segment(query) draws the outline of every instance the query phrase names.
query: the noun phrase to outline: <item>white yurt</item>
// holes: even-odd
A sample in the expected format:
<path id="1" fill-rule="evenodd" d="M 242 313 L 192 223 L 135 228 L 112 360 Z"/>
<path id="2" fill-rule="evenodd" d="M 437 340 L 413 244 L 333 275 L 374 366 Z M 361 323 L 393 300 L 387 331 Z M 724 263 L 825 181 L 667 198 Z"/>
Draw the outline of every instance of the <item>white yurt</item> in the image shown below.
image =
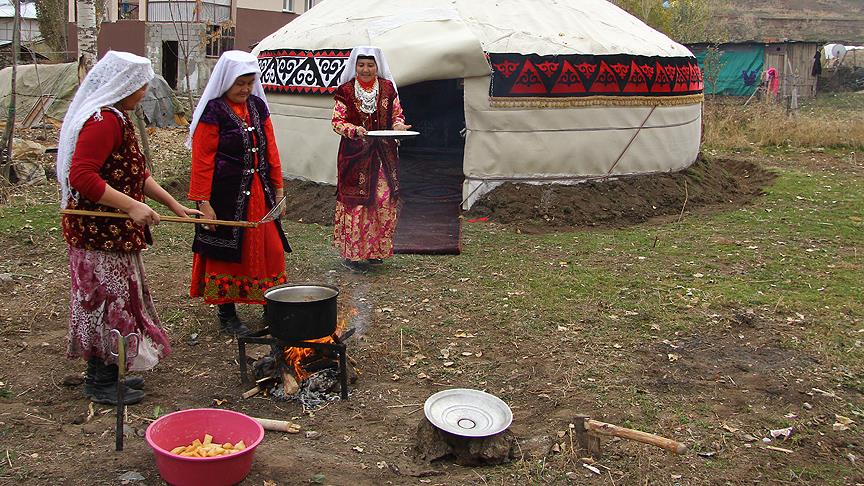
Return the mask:
<path id="1" fill-rule="evenodd" d="M 395 79 L 409 123 L 435 143 L 459 147 L 464 175 L 463 206 L 466 210 L 482 195 L 504 182 L 572 183 L 587 179 L 683 170 L 696 160 L 700 144 L 703 81 L 692 52 L 605 0 L 325 0 L 259 43 L 254 52 L 259 58 L 286 177 L 335 184 L 338 137 L 331 129 L 332 96 L 353 45 L 373 45 L 382 48 Z M 413 104 L 423 113 L 410 111 L 412 97 L 422 101 Z"/>

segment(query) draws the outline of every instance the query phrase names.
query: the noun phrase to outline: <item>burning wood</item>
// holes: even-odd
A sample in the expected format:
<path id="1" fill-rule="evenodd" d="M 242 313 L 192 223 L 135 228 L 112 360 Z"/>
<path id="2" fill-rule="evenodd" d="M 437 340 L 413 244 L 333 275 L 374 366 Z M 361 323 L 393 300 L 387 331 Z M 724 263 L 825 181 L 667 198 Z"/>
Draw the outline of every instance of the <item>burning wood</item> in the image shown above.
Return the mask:
<path id="1" fill-rule="evenodd" d="M 286 365 L 292 367 L 297 382 L 301 382 L 308 378 L 309 374 L 320 370 L 339 367 L 337 366 L 335 353 L 322 352 L 312 348 L 286 347 L 283 352 Z M 349 321 L 358 314 L 358 310 L 352 307 L 349 311 L 347 316 L 342 315 L 338 318 L 335 332 L 329 336 L 314 340 L 309 340 L 310 343 L 317 343 L 334 344 L 341 343 L 355 333 L 354 327 L 345 331 Z M 325 366 L 318 362 L 324 359 L 330 360 L 331 365 Z"/>
<path id="2" fill-rule="evenodd" d="M 358 373 L 354 367 L 356 362 L 347 355 L 345 341 L 353 335 L 354 329 L 345 329 L 349 319 L 358 313 L 356 309 L 352 309 L 347 315 L 337 319 L 337 326 L 331 335 L 319 339 L 285 340 L 277 335 L 267 335 L 268 328 L 258 335 L 238 338 L 238 347 L 242 381 L 249 386 L 258 385 L 243 396 L 247 398 L 259 393 L 277 400 L 296 400 L 301 402 L 305 408 L 314 408 L 328 401 L 339 398 L 348 399 L 349 385 L 357 380 Z M 254 361 L 246 356 L 246 348 L 248 344 L 270 345 L 270 354 Z M 254 382 L 248 379 L 246 370 L 250 365 L 254 371 Z"/>

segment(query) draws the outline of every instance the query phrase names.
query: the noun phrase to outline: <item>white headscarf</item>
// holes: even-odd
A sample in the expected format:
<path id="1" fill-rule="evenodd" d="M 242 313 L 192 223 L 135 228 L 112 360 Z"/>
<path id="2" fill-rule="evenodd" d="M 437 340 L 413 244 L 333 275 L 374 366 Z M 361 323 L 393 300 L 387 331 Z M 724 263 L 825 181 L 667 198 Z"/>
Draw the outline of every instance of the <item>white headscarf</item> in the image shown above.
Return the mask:
<path id="1" fill-rule="evenodd" d="M 116 51 L 108 51 L 105 55 L 90 71 L 81 83 L 63 119 L 63 125 L 60 129 L 60 140 L 57 146 L 57 180 L 60 184 L 60 207 L 65 208 L 70 196 L 76 197 L 69 184 L 69 169 L 81 129 L 94 114 L 99 120 L 102 107 L 107 105 L 119 114 L 121 112 L 111 105 L 136 92 L 153 79 L 153 69 L 149 59 L 126 52 Z"/>
<path id="2" fill-rule="evenodd" d="M 261 73 L 257 58 L 253 55 L 243 51 L 234 50 L 224 52 L 216 64 L 203 93 L 196 107 L 190 127 L 185 146 L 191 150 L 193 135 L 206 106 L 210 100 L 219 98 L 225 94 L 234 83 L 238 77 L 250 74 L 255 74 L 255 79 L 252 94 L 267 102 L 260 79 Z"/>
<path id="3" fill-rule="evenodd" d="M 355 78 L 356 76 L 356 67 L 358 56 L 365 56 L 374 57 L 377 67 L 378 76 L 388 80 L 392 82 L 395 90 L 396 88 L 396 83 L 385 58 L 380 48 L 369 46 L 358 46 L 352 49 L 349 59 L 340 78 L 339 85 L 343 84 Z"/>

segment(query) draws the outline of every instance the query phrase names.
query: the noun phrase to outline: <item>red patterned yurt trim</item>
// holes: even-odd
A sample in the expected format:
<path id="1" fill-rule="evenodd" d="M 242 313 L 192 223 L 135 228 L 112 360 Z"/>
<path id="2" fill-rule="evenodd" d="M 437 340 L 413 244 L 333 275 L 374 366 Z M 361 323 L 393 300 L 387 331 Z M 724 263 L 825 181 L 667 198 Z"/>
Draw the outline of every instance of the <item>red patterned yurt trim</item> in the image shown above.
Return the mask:
<path id="1" fill-rule="evenodd" d="M 494 105 L 496 98 L 510 102 L 521 98 L 543 100 L 547 103 L 555 104 L 555 99 L 562 100 L 557 104 L 572 104 L 564 100 L 573 98 L 584 99 L 583 104 L 592 98 L 604 104 L 614 104 L 616 98 L 633 98 L 634 104 L 641 104 L 649 98 L 685 97 L 691 99 L 701 99 L 703 91 L 703 78 L 696 59 L 692 57 L 655 57 L 624 55 L 547 55 L 504 53 L 489 53 L 488 58 L 493 71 L 490 93 Z"/>

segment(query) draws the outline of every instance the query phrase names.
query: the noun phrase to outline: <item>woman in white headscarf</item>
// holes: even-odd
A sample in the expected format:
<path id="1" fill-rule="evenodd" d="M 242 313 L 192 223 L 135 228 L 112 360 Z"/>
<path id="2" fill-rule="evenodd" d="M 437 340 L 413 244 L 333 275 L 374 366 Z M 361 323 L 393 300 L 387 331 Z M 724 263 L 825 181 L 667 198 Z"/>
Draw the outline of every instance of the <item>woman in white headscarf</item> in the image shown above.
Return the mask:
<path id="1" fill-rule="evenodd" d="M 393 239 L 398 213 L 398 151 L 395 139 L 367 138 L 366 133 L 373 130 L 407 130 L 411 126 L 406 124 L 394 79 L 380 48 L 361 46 L 353 49 L 336 91 L 332 127 L 341 137 L 337 160 L 337 199 L 334 226 L 334 244 L 339 251 L 345 266 L 354 271 L 363 271 L 363 261 L 378 265 L 393 255 Z"/>
<path id="2" fill-rule="evenodd" d="M 270 119 L 269 110 L 260 80 L 260 69 L 255 56 L 241 51 L 227 51 L 220 57 L 194 113 L 187 144 L 192 150 L 192 162 L 189 199 L 195 201 L 205 217 L 239 221 L 259 221 L 283 197 L 283 183 L 280 160 Z M 264 292 L 271 287 L 285 282 L 285 252 L 290 250 L 279 220 L 252 228 L 196 226 L 190 296 L 204 298 L 205 303 L 217 305 L 220 324 L 223 331 L 233 335 L 248 335 L 250 331 L 237 315 L 235 303 L 264 304 Z"/>
<path id="3" fill-rule="evenodd" d="M 149 60 L 129 53 L 109 51 L 91 70 L 81 84 L 64 118 L 58 148 L 57 175 L 61 190 L 61 208 L 126 213 L 132 219 L 63 215 L 62 222 L 64 237 L 68 244 L 71 280 L 70 317 L 67 354 L 71 358 L 85 358 L 88 362 L 84 391 L 91 400 L 100 403 L 116 404 L 118 367 L 110 352 L 117 346 L 110 338 L 110 331 L 116 329 L 123 335 L 138 333 L 137 354 L 126 365 L 132 370 L 147 370 L 155 366 L 161 358 L 170 353 L 169 341 L 161 327 L 145 278 L 141 252 L 152 241 L 148 226 L 159 223 L 159 215 L 144 202 L 146 196 L 163 204 L 179 216 L 199 215 L 201 212 L 182 206 L 149 175 L 132 124 L 126 112 L 134 109 L 143 97 L 154 74 Z M 136 403 L 144 397 L 142 377 L 126 379 L 124 400 L 127 404 Z"/>

